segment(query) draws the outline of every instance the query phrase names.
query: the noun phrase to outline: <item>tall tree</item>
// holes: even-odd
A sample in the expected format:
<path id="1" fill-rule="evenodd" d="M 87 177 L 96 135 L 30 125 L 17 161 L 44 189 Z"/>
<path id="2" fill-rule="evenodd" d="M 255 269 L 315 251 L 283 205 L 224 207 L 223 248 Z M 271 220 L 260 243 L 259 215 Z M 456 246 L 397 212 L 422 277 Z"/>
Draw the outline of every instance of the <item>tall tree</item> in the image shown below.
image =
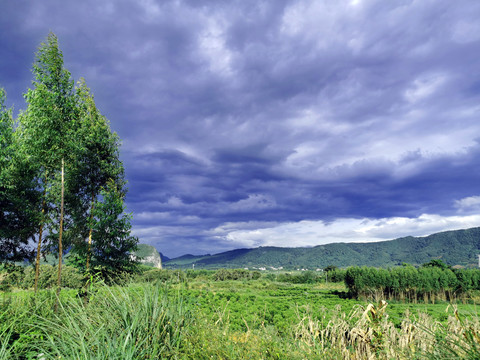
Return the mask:
<path id="1" fill-rule="evenodd" d="M 58 38 L 51 32 L 45 42 L 41 44 L 38 50 L 33 67 L 34 80 L 33 89 L 29 89 L 25 96 L 28 105 L 27 110 L 21 118 L 21 128 L 24 145 L 27 150 L 32 161 L 38 164 L 43 180 L 42 185 L 45 200 L 48 196 L 53 196 L 55 205 L 53 209 L 58 216 L 58 233 L 50 228 L 50 235 L 54 234 L 58 240 L 58 274 L 57 291 L 60 291 L 63 248 L 62 240 L 64 217 L 65 169 L 70 167 L 73 162 L 72 157 L 75 153 L 75 135 L 78 125 L 75 103 L 74 83 L 69 72 L 64 67 L 63 55 L 58 46 Z M 47 200 L 42 207 L 42 213 L 39 230 L 38 246 L 40 250 L 42 240 L 41 236 L 48 214 Z"/>
<path id="2" fill-rule="evenodd" d="M 107 185 L 101 192 L 101 200 L 97 201 L 93 210 L 93 216 L 91 220 L 91 225 L 93 229 L 92 258 L 92 266 L 99 268 L 108 275 L 113 275 L 125 271 L 132 271 L 137 261 L 130 255 L 137 249 L 138 239 L 131 235 L 131 214 L 124 214 L 123 195 L 116 185 L 113 181 L 109 181 Z"/>
<path id="3" fill-rule="evenodd" d="M 12 242 L 10 228 L 11 220 L 9 219 L 12 208 L 8 177 L 8 170 L 11 165 L 13 154 L 13 136 L 14 132 L 13 121 L 10 109 L 6 109 L 5 105 L 6 95 L 4 90 L 0 87 L 0 242 L 0 260 L 7 260 L 11 253 Z"/>
<path id="4" fill-rule="evenodd" d="M 17 138 L 11 109 L 5 107 L 6 94 L 4 90 L 0 87 L 0 262 L 9 261 L 21 261 L 31 256 L 29 244 L 29 239 L 33 236 L 35 223 L 35 213 L 32 207 L 36 203 L 36 193 L 34 181 L 34 173 L 28 163 L 19 150 Z"/>
<path id="5" fill-rule="evenodd" d="M 124 197 L 124 172 L 123 165 L 119 158 L 119 151 L 120 141 L 117 135 L 111 131 L 108 121 L 98 110 L 95 104 L 94 99 L 84 80 L 80 79 L 76 88 L 77 104 L 79 116 L 81 121 L 77 139 L 82 143 L 78 146 L 77 163 L 70 173 L 70 179 L 73 197 L 67 202 L 73 206 L 71 212 L 74 216 L 75 228 L 74 236 L 78 237 L 74 244 L 73 252 L 80 256 L 84 261 L 82 265 L 88 272 L 90 263 L 92 242 L 92 232 L 91 221 L 93 217 L 94 205 L 102 189 L 107 186 L 107 181 L 112 181 Z M 85 244 L 84 238 L 88 239 Z"/>

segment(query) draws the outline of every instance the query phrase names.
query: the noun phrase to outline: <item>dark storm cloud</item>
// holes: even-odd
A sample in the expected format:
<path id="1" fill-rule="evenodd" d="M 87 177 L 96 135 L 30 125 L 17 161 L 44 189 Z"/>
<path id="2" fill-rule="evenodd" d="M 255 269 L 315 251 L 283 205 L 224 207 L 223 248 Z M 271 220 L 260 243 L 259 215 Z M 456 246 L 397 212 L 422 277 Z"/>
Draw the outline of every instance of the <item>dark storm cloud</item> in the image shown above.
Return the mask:
<path id="1" fill-rule="evenodd" d="M 123 140 L 122 154 L 129 182 L 128 209 L 134 212 L 134 230 L 144 242 L 152 243 L 168 255 L 212 252 L 250 245 L 283 244 L 279 234 L 291 237 L 289 244 L 294 245 L 295 235 L 315 222 L 330 226 L 316 228 L 318 241 L 332 229 L 345 233 L 361 225 L 347 219 L 364 219 L 377 229 L 388 222 L 393 231 L 401 231 L 387 219 L 409 218 L 417 222 L 404 229 L 420 232 L 425 213 L 446 218 L 475 207 L 479 190 L 478 155 L 480 68 L 477 60 L 480 49 L 480 5 L 470 1 L 274 1 L 91 1 L 65 3 L 21 0 L 4 2 L 0 16 L 0 85 L 7 90 L 9 104 L 14 104 L 17 111 L 25 106 L 21 95 L 31 83 L 30 69 L 37 46 L 51 30 L 58 35 L 67 67 L 75 78 L 84 77 L 95 95 L 96 103 Z"/>

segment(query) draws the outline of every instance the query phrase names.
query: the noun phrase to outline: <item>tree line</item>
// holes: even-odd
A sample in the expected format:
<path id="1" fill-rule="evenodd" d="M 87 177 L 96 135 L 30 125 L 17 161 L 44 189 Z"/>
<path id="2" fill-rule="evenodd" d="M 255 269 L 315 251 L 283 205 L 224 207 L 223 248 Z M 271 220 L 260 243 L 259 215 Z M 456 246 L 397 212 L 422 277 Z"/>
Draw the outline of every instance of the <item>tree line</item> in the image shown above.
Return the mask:
<path id="1" fill-rule="evenodd" d="M 61 279 L 62 257 L 68 250 L 70 263 L 88 273 L 93 268 L 112 274 L 118 271 L 131 271 L 136 262 L 129 256 L 136 248 L 139 239 L 131 235 L 131 214 L 125 214 L 124 199 L 127 191 L 123 165 L 119 157 L 120 138 L 110 128 L 109 122 L 96 107 L 93 95 L 82 78 L 76 84 L 65 66 L 56 34 L 50 33 L 45 42 L 41 43 L 36 54 L 32 72 L 34 77 L 31 87 L 24 95 L 27 106 L 14 120 L 12 110 L 6 107 L 6 92 L 0 87 L 0 263 L 10 263 L 28 260 L 35 262 L 35 290 L 37 290 L 41 256 L 48 253 L 58 257 L 57 285 L 60 290 Z"/>
<path id="2" fill-rule="evenodd" d="M 437 300 L 453 300 L 466 297 L 471 290 L 480 290 L 480 269 L 452 269 L 439 260 L 433 260 L 417 268 L 407 264 L 403 266 L 386 269 L 369 267 L 351 267 L 346 270 L 345 277 L 345 283 L 351 296 L 367 298 L 406 300 L 412 302 L 420 300 L 427 302 Z"/>

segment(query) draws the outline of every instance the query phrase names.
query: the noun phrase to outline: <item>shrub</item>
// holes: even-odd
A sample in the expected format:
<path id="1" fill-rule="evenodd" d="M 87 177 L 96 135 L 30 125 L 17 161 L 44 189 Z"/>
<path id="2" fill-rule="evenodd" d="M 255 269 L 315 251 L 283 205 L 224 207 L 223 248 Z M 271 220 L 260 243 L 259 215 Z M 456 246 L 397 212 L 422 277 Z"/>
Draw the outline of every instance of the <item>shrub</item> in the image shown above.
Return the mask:
<path id="1" fill-rule="evenodd" d="M 314 272 L 312 271 L 301 271 L 303 272 L 295 273 L 285 273 L 277 275 L 277 281 L 282 282 L 297 284 L 312 284 L 317 282 L 320 280 L 320 276 Z"/>
<path id="2" fill-rule="evenodd" d="M 213 270 L 202 269 L 196 270 L 192 270 L 190 269 L 185 271 L 186 275 L 187 278 L 190 279 L 205 279 L 203 280 L 211 279 L 213 275 L 216 272 Z"/>
<path id="3" fill-rule="evenodd" d="M 267 280 L 271 281 L 275 281 L 277 277 L 276 276 L 274 273 L 269 273 L 267 274 L 263 277 Z"/>
<path id="4" fill-rule="evenodd" d="M 40 265 L 39 273 L 38 286 L 39 289 L 47 289 L 55 287 L 57 283 L 58 270 L 56 266 L 48 265 Z M 62 266 L 62 273 L 61 286 L 69 288 L 80 288 L 83 283 L 83 275 L 75 268 L 71 266 Z M 33 288 L 35 280 L 35 267 L 30 266 L 25 269 L 25 275 L 21 284 L 24 289 Z"/>
<path id="5" fill-rule="evenodd" d="M 0 291 L 4 291 L 8 290 L 12 287 L 20 287 L 23 281 L 24 275 L 24 268 L 19 266 L 12 266 L 5 269 L 0 276 Z"/>
<path id="6" fill-rule="evenodd" d="M 180 270 L 156 269 L 151 269 L 141 274 L 137 275 L 136 280 L 142 282 L 182 282 L 186 281 L 186 276 L 184 272 Z"/>
<path id="7" fill-rule="evenodd" d="M 261 273 L 257 271 L 251 271 L 243 269 L 218 269 L 213 275 L 213 280 L 217 281 L 234 280 L 255 280 L 261 278 Z"/>
<path id="8" fill-rule="evenodd" d="M 328 281 L 333 282 L 343 282 L 345 279 L 346 270 L 336 269 L 329 272 L 328 273 Z"/>

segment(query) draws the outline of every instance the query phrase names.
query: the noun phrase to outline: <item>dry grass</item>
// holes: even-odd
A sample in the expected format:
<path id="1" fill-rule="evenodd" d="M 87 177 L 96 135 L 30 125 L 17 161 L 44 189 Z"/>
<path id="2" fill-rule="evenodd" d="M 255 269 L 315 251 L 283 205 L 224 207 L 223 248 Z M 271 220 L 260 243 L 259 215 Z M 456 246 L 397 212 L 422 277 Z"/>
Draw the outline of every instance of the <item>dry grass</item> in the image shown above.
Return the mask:
<path id="1" fill-rule="evenodd" d="M 400 327 L 395 327 L 386 314 L 387 302 L 381 300 L 378 305 L 358 306 L 348 315 L 337 308 L 333 317 L 324 325 L 324 319 L 317 320 L 308 315 L 304 316 L 295 329 L 295 338 L 301 342 L 304 349 L 312 354 L 324 354 L 325 358 L 358 359 L 417 359 L 421 358 L 444 359 L 480 359 L 480 322 L 476 315 L 467 318 L 461 318 L 455 306 L 448 306 L 447 310 L 450 314 L 447 321 L 444 325 L 421 312 L 416 316 L 406 313 Z"/>

